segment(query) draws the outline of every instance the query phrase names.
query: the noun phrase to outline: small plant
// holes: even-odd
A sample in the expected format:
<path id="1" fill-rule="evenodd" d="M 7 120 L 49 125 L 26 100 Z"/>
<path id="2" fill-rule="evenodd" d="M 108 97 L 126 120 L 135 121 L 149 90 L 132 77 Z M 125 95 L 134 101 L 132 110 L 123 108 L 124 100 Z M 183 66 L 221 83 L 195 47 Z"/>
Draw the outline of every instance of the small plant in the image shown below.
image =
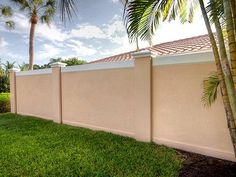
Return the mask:
<path id="1" fill-rule="evenodd" d="M 0 93 L 0 113 L 3 113 L 10 112 L 10 94 L 8 93 Z"/>

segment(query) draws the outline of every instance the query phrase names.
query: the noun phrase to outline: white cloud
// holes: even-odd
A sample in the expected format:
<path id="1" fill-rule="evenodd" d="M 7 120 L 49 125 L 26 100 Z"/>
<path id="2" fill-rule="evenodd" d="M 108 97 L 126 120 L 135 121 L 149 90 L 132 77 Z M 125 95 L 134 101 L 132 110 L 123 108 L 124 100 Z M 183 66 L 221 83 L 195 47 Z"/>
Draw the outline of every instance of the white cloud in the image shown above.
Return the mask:
<path id="1" fill-rule="evenodd" d="M 49 26 L 45 24 L 38 23 L 36 27 L 36 30 L 35 35 L 38 40 L 45 40 L 45 39 L 52 42 L 56 45 L 58 45 L 62 46 L 64 44 L 58 44 L 64 42 L 67 40 L 75 38 L 88 39 L 107 39 L 115 43 L 119 40 L 116 39 L 118 38 L 117 33 L 123 33 L 126 31 L 125 30 L 121 17 L 117 15 L 115 15 L 111 21 L 109 22 L 111 23 L 106 24 L 101 27 L 87 23 L 85 23 L 69 31 L 62 30 L 61 28 L 53 23 Z M 22 34 L 28 38 L 30 28 L 30 24 L 27 17 L 25 15 L 18 13 L 16 13 L 13 18 L 13 19 L 16 23 L 16 27 L 14 30 L 10 31 L 2 27 L 1 27 L 0 31 L 11 32 L 19 34 Z M 120 45 L 120 42 L 116 43 Z"/>
<path id="2" fill-rule="evenodd" d="M 0 48 L 1 50 L 6 49 L 4 48 L 8 45 L 8 41 L 7 43 L 4 38 L 0 37 Z"/>
<path id="3" fill-rule="evenodd" d="M 114 3 L 120 2 L 119 1 L 119 0 L 110 0 Z"/>
<path id="4" fill-rule="evenodd" d="M 115 15 L 111 21 L 111 23 L 106 25 L 103 26 L 105 26 L 105 30 L 108 35 L 111 36 L 117 33 L 124 32 L 125 32 L 125 27 L 123 22 L 120 16 L 119 15 Z"/>
<path id="5" fill-rule="evenodd" d="M 73 29 L 70 34 L 70 38 L 76 37 L 79 38 L 91 39 L 92 38 L 102 39 L 107 37 L 107 36 L 104 32 L 103 30 L 96 26 L 88 24 L 82 24 L 82 25 L 77 28 L 78 29 Z"/>
<path id="6" fill-rule="evenodd" d="M 55 57 L 59 54 L 60 54 L 61 49 L 49 44 L 44 44 L 42 47 L 42 49 L 35 53 L 37 54 L 35 55 L 37 60 L 38 61 L 40 62 L 47 59 Z"/>
<path id="7" fill-rule="evenodd" d="M 66 40 L 68 37 L 68 33 L 64 31 L 63 31 L 57 27 L 53 22 L 50 26 L 49 26 L 45 24 L 39 24 L 37 28 L 36 29 L 36 37 L 40 37 L 39 38 L 43 37 L 45 39 L 52 41 L 62 42 Z"/>
<path id="8" fill-rule="evenodd" d="M 89 24 L 88 23 L 80 25 L 78 28 L 72 30 L 70 33 L 68 38 L 72 38 L 91 39 L 105 39 L 109 40 L 114 43 L 119 44 L 121 44 L 120 39 L 121 41 L 124 37 L 127 38 L 125 32 L 125 28 L 120 16 L 116 15 L 115 15 L 109 24 L 105 24 L 101 27 L 95 25 Z"/>
<path id="9" fill-rule="evenodd" d="M 73 39 L 69 41 L 71 43 L 65 44 L 69 47 L 75 52 L 76 52 L 76 55 L 81 56 L 89 56 L 93 55 L 97 52 L 96 49 L 91 46 L 90 47 L 84 46 L 85 45 L 81 42 L 77 40 L 73 40 Z"/>

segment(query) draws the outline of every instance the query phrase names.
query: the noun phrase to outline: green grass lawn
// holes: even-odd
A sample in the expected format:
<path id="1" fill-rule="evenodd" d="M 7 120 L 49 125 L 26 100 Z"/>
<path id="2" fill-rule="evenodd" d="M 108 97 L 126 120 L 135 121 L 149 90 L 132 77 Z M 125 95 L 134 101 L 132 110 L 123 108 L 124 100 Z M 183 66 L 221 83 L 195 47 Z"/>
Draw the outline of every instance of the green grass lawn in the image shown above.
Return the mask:
<path id="1" fill-rule="evenodd" d="M 162 146 L 158 146 L 154 144 L 137 142 L 133 139 L 99 131 L 94 131 L 82 128 L 56 124 L 53 122 L 26 116 L 21 116 L 8 113 L 9 114 L 0 114 L 0 176 L 42 176 L 57 177 L 61 176 L 66 177 L 81 176 L 105 176 L 103 177 L 114 176 L 120 177 L 135 176 L 145 177 L 160 176 L 167 177 L 178 176 L 178 172 L 181 167 L 181 159 L 177 154 L 175 150 Z"/>

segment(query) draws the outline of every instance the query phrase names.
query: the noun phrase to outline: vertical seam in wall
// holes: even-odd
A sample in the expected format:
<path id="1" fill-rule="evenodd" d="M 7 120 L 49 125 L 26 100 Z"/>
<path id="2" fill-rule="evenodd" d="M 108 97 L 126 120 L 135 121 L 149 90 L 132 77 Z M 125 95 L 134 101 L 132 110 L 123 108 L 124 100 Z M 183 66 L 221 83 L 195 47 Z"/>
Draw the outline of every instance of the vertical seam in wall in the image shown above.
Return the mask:
<path id="1" fill-rule="evenodd" d="M 16 102 L 14 104 L 15 108 L 15 112 L 17 115 L 17 89 L 16 76 L 16 72 L 14 72 L 14 92 L 15 98 L 14 102 Z"/>
<path id="2" fill-rule="evenodd" d="M 59 107 L 60 110 L 60 121 L 61 125 L 63 121 L 62 118 L 62 81 L 61 72 L 61 68 L 60 66 L 59 75 L 59 98 L 60 106 L 59 104 L 60 108 Z"/>
<path id="3" fill-rule="evenodd" d="M 153 80 L 152 67 L 153 59 L 151 56 L 150 64 L 149 68 L 150 66 L 150 120 L 151 118 L 150 123 L 151 124 L 150 127 L 151 131 L 150 129 L 151 143 L 153 140 L 153 107 L 152 109 L 153 105 L 153 98 L 152 100 L 153 96 L 153 87 L 152 89 L 153 82 L 152 84 Z"/>

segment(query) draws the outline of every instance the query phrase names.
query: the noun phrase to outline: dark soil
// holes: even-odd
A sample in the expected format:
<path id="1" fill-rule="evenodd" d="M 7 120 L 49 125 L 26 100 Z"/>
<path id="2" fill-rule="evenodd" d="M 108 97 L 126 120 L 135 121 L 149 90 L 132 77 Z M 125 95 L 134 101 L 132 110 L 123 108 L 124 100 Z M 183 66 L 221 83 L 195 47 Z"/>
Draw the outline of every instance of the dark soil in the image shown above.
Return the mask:
<path id="1" fill-rule="evenodd" d="M 198 154 L 181 151 L 178 150 L 179 154 L 180 153 L 184 160 L 183 165 L 183 167 L 180 172 L 179 176 L 182 177 L 236 177 L 236 163 L 234 162 L 219 159 L 206 156 Z"/>

